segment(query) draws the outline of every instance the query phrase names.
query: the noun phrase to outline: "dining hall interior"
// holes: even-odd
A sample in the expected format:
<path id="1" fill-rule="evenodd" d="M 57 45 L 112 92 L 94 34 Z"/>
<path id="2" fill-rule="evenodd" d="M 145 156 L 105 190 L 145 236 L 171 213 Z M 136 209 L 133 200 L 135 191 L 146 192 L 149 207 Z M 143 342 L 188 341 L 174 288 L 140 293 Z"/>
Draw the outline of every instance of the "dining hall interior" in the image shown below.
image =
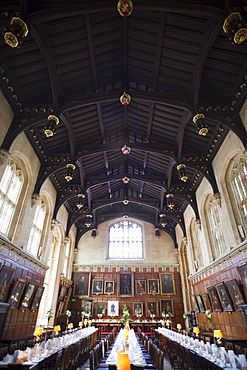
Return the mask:
<path id="1" fill-rule="evenodd" d="M 111 340 L 128 323 L 144 347 L 157 346 L 161 354 L 167 357 L 173 368 L 184 369 L 186 361 L 180 352 L 182 344 L 169 348 L 175 337 L 168 335 L 179 335 L 213 344 L 219 344 L 237 356 L 247 357 L 247 109 L 247 7 L 242 0 L 189 0 L 179 1 L 115 0 L 63 0 L 1 0 L 0 5 L 0 317 L 0 360 L 55 336 L 96 328 L 90 348 L 111 334 Z M 198 364 L 185 369 L 223 369 Z M 78 363 L 64 368 L 73 370 L 83 365 Z M 164 365 L 155 361 L 157 370 L 165 369 Z M 83 362 L 88 360 L 90 351 L 86 351 Z M 183 360 L 173 362 L 172 356 Z"/>

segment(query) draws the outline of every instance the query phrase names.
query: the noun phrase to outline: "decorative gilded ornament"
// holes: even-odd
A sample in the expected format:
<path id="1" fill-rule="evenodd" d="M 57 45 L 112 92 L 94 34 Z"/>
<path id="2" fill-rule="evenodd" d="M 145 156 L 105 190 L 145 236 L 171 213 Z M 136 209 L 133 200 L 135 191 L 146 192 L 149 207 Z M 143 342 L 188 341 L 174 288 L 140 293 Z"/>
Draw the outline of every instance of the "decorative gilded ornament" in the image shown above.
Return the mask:
<path id="1" fill-rule="evenodd" d="M 124 17 L 128 16 L 132 13 L 133 9 L 133 4 L 131 0 L 119 0 L 117 4 L 117 9 L 120 15 Z"/>
<path id="2" fill-rule="evenodd" d="M 66 181 L 68 181 L 68 182 L 72 180 L 73 178 L 73 170 L 75 169 L 75 165 L 74 164 L 70 164 L 70 163 L 66 165 L 67 171 L 66 175 L 65 176 Z"/>
<path id="3" fill-rule="evenodd" d="M 21 18 L 17 17 L 12 17 L 8 30 L 4 33 L 4 39 L 7 45 L 11 46 L 13 48 L 17 47 L 22 41 L 22 38 L 26 37 L 29 31 L 27 26 L 26 24 Z"/>
<path id="4" fill-rule="evenodd" d="M 122 147 L 122 153 L 125 155 L 129 155 L 131 151 L 131 148 L 129 146 L 125 145 Z"/>
<path id="5" fill-rule="evenodd" d="M 129 104 L 131 100 L 131 96 L 125 92 L 121 95 L 120 99 L 120 103 L 121 101 L 122 105 L 127 105 Z"/>
<path id="6" fill-rule="evenodd" d="M 206 136 L 208 132 L 208 126 L 204 123 L 205 115 L 203 114 L 198 114 L 193 117 L 193 122 L 195 123 L 196 127 L 196 131 L 199 135 Z"/>
<path id="7" fill-rule="evenodd" d="M 130 178 L 126 176 L 122 178 L 122 180 L 124 184 L 128 184 L 130 180 Z"/>
<path id="8" fill-rule="evenodd" d="M 92 217 L 94 217 L 90 214 L 87 214 L 86 216 L 86 220 L 84 224 L 84 226 L 88 227 L 88 228 L 92 226 Z"/>
<path id="9" fill-rule="evenodd" d="M 179 164 L 177 167 L 178 171 L 179 169 L 180 174 L 179 178 L 184 182 L 186 182 L 188 179 L 188 175 L 186 173 L 186 165 L 184 164 Z"/>
<path id="10" fill-rule="evenodd" d="M 83 194 L 78 194 L 78 203 L 77 201 L 76 205 L 79 211 L 83 206 L 84 204 L 83 205 L 83 200 L 85 197 L 85 195 Z"/>
<path id="11" fill-rule="evenodd" d="M 173 202 L 173 200 L 174 194 L 170 193 L 166 195 L 167 201 L 167 206 L 169 209 L 173 209 L 175 205 Z"/>
<path id="12" fill-rule="evenodd" d="M 230 41 L 239 44 L 246 40 L 247 36 L 247 22 L 243 20 L 241 14 L 238 12 L 233 12 L 226 18 L 223 25 L 223 29 L 224 31 L 227 35 Z"/>
<path id="13" fill-rule="evenodd" d="M 167 224 L 165 221 L 166 214 L 160 214 L 160 225 L 163 227 L 165 227 Z"/>
<path id="14" fill-rule="evenodd" d="M 48 122 L 46 128 L 45 126 L 44 130 L 43 130 L 46 137 L 50 137 L 54 135 L 55 133 L 55 127 L 59 122 L 59 118 L 54 115 L 49 115 L 47 118 Z"/>

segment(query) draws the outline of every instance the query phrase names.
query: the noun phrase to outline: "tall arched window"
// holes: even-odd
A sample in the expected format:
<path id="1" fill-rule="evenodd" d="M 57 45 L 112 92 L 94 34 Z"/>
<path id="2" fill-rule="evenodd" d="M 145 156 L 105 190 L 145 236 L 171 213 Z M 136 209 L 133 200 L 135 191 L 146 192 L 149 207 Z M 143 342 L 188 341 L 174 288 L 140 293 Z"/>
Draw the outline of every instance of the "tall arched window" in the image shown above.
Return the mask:
<path id="1" fill-rule="evenodd" d="M 9 230 L 18 202 L 20 193 L 23 185 L 23 178 L 21 170 L 17 166 L 15 160 L 11 159 L 7 165 L 0 183 L 0 230 L 3 234 L 7 234 Z"/>
<path id="2" fill-rule="evenodd" d="M 210 235 L 209 235 L 212 245 L 213 253 L 213 257 L 216 258 L 225 251 L 225 243 L 222 230 L 219 214 L 217 202 L 214 201 L 212 196 L 208 203 L 208 218 L 210 227 L 209 229 Z"/>
<path id="3" fill-rule="evenodd" d="M 40 245 L 41 238 L 42 234 L 46 212 L 46 208 L 45 204 L 42 200 L 41 203 L 37 205 L 33 222 L 33 225 L 30 234 L 28 242 L 27 249 L 29 251 L 38 257 L 40 257 L 42 252 L 42 248 Z"/>
<path id="4" fill-rule="evenodd" d="M 143 259 L 143 236 L 142 227 L 138 224 L 134 222 L 125 220 L 116 223 L 109 227 L 109 244 L 108 255 L 109 259 Z"/>
<path id="5" fill-rule="evenodd" d="M 68 240 L 65 246 L 65 251 L 64 258 L 63 269 L 62 271 L 64 275 L 65 276 L 69 278 L 68 273 L 69 264 L 70 254 L 70 248 L 71 242 L 70 244 L 70 240 L 68 237 Z"/>
<path id="6" fill-rule="evenodd" d="M 236 162 L 233 167 L 231 174 L 231 182 L 233 193 L 234 193 L 235 201 L 237 203 L 239 214 L 240 212 L 240 217 L 245 220 L 247 220 L 247 183 L 246 185 L 247 177 L 247 164 L 243 158 L 242 158 Z"/>
<path id="7" fill-rule="evenodd" d="M 193 218 L 190 225 L 190 232 L 192 247 L 194 262 L 194 267 L 196 271 L 203 266 L 203 260 L 200 243 L 199 242 L 198 231 L 198 227 L 195 222 L 195 219 Z"/>

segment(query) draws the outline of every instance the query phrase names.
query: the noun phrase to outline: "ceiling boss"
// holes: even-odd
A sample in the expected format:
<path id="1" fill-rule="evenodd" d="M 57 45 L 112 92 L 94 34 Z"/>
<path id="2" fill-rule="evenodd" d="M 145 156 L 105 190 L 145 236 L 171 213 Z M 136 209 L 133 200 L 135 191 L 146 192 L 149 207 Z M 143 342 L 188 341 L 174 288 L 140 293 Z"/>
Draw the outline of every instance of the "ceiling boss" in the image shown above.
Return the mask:
<path id="1" fill-rule="evenodd" d="M 131 0 L 119 0 L 117 4 L 117 9 L 120 15 L 124 17 L 128 16 L 132 13 L 133 9 L 133 4 Z"/>

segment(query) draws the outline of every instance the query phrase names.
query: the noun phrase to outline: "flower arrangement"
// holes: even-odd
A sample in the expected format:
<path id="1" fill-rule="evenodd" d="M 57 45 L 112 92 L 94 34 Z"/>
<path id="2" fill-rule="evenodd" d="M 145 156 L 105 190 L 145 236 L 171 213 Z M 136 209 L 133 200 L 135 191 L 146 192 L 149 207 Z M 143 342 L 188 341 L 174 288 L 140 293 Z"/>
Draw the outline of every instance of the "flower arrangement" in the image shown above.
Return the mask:
<path id="1" fill-rule="evenodd" d="M 173 317 L 173 314 L 170 312 L 168 312 L 162 311 L 162 317 L 164 318 L 168 318 L 166 319 L 170 318 L 169 319 Z"/>
<path id="2" fill-rule="evenodd" d="M 84 310 L 83 312 L 82 310 L 81 315 L 82 320 L 83 320 L 86 314 Z"/>
<path id="3" fill-rule="evenodd" d="M 89 319 L 91 315 L 91 311 L 87 311 L 89 312 L 85 313 L 85 317 Z"/>
<path id="4" fill-rule="evenodd" d="M 125 305 L 123 309 L 123 315 L 121 320 L 120 321 L 121 323 L 132 322 L 132 321 L 129 317 L 129 311 L 127 306 Z"/>
<path id="5" fill-rule="evenodd" d="M 49 320 L 53 317 L 53 313 L 52 309 L 49 309 L 47 312 L 46 316 L 48 321 L 48 325 L 49 324 Z"/>
<path id="6" fill-rule="evenodd" d="M 71 311 L 70 310 L 66 310 L 66 315 L 67 319 L 71 317 Z"/>
<path id="7" fill-rule="evenodd" d="M 205 311 L 206 318 L 208 319 L 210 323 L 213 323 L 213 320 L 212 311 L 209 309 Z"/>

